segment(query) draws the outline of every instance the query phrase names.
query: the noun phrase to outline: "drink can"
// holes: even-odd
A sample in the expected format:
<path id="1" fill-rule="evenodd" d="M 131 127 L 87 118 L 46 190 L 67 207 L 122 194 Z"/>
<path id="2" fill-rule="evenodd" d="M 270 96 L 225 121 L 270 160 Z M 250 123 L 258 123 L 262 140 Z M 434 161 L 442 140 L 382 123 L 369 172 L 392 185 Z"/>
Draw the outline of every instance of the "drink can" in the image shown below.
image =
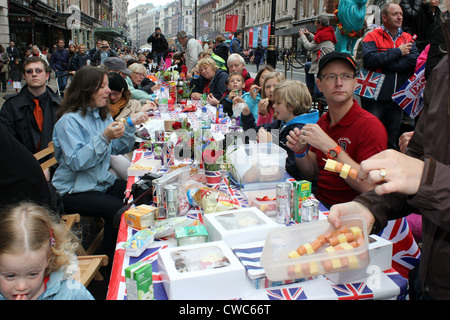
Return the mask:
<path id="1" fill-rule="evenodd" d="M 169 167 L 174 165 L 174 143 L 171 141 L 168 141 L 164 142 L 164 153 L 165 167 Z"/>
<path id="2" fill-rule="evenodd" d="M 319 220 L 319 203 L 317 200 L 313 199 L 307 199 L 303 201 L 302 200 L 301 209 L 301 223 L 310 222 Z"/>
<path id="3" fill-rule="evenodd" d="M 208 94 L 202 94 L 202 105 L 206 105 L 207 95 Z"/>
<path id="4" fill-rule="evenodd" d="M 167 218 L 166 213 L 166 211 L 164 207 L 164 192 L 163 187 L 159 181 L 160 180 L 156 179 L 152 181 L 153 202 L 153 204 L 157 206 L 158 210 L 157 209 L 157 214 L 155 214 L 155 218 L 158 219 L 163 219 Z"/>
<path id="5" fill-rule="evenodd" d="M 158 142 L 164 142 L 164 138 L 165 132 L 164 130 L 155 130 L 155 141 Z"/>
<path id="6" fill-rule="evenodd" d="M 166 217 L 169 218 L 173 218 L 179 216 L 179 206 L 178 193 L 178 189 L 177 185 L 173 184 L 169 184 L 164 187 L 164 206 L 166 213 Z"/>
<path id="7" fill-rule="evenodd" d="M 276 201 L 277 207 L 276 222 L 282 224 L 288 224 L 291 219 L 291 205 L 292 191 L 292 187 L 291 183 L 287 182 L 283 182 L 276 185 Z"/>

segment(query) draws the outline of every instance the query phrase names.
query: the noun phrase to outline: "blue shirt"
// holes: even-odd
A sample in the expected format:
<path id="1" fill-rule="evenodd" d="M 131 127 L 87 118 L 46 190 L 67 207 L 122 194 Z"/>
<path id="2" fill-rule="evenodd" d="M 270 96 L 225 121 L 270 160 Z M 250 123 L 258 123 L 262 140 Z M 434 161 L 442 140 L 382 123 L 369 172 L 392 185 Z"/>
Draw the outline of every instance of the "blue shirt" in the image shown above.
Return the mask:
<path id="1" fill-rule="evenodd" d="M 121 138 L 110 141 L 101 136 L 108 125 L 114 121 L 110 115 L 104 120 L 100 119 L 99 109 L 88 108 L 86 116 L 82 115 L 81 111 L 68 113 L 64 114 L 55 125 L 53 133 L 53 140 L 55 152 L 55 157 L 59 165 L 54 175 L 52 182 L 53 185 L 61 195 L 91 191 L 95 191 L 106 192 L 114 183 L 116 177 L 108 171 L 110 167 L 110 158 L 111 154 L 123 154 L 132 150 L 135 141 L 134 137 L 135 127 L 125 124 L 126 129 L 124 134 Z"/>

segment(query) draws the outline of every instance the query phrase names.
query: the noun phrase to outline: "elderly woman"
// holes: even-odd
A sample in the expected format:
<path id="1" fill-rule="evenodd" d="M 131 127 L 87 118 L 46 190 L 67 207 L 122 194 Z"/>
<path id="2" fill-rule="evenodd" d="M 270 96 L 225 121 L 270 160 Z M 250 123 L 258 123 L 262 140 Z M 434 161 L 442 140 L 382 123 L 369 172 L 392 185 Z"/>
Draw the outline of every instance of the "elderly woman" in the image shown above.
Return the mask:
<path id="1" fill-rule="evenodd" d="M 65 213 L 78 213 L 85 216 L 101 217 L 105 220 L 104 235 L 104 249 L 111 259 L 114 254 L 117 235 L 117 230 L 112 225 L 117 212 L 123 207 L 123 200 L 126 187 L 126 181 L 120 180 L 113 174 L 109 172 L 111 155 L 123 154 L 132 150 L 135 140 L 134 136 L 135 126 L 148 120 L 148 116 L 143 112 L 131 115 L 124 121 L 114 121 L 110 113 L 108 102 L 110 92 L 108 75 L 104 69 L 91 66 L 84 66 L 76 72 L 66 92 L 65 97 L 58 112 L 59 119 L 55 125 L 53 133 L 53 140 L 55 151 L 55 157 L 59 165 L 52 179 L 52 184 L 60 194 L 64 205 Z"/>
<path id="2" fill-rule="evenodd" d="M 160 84 L 156 84 L 149 80 L 148 83 L 143 82 L 144 78 L 148 80 L 146 77 L 146 70 L 145 66 L 139 63 L 134 63 L 130 65 L 129 64 L 128 69 L 133 72 L 126 79 L 127 83 L 133 99 L 139 100 L 140 101 L 145 100 L 149 100 L 152 98 L 151 93 L 152 93 L 160 88 Z"/>
<path id="3" fill-rule="evenodd" d="M 225 93 L 227 89 L 226 84 L 228 78 L 228 74 L 225 70 L 220 69 L 212 58 L 205 58 L 201 60 L 197 65 L 200 75 L 198 86 L 193 88 L 193 91 L 191 95 L 191 99 L 197 100 L 201 99 L 202 94 L 212 95 L 214 99 L 210 100 L 208 96 L 208 103 L 218 100 L 220 101 L 221 98 Z"/>
<path id="4" fill-rule="evenodd" d="M 245 68 L 245 62 L 244 58 L 240 55 L 236 53 L 235 53 L 233 54 L 232 54 L 228 57 L 227 62 L 228 69 L 230 73 L 241 73 L 244 78 L 245 84 L 244 91 L 249 92 L 254 80 L 250 75 L 250 74 Z"/>

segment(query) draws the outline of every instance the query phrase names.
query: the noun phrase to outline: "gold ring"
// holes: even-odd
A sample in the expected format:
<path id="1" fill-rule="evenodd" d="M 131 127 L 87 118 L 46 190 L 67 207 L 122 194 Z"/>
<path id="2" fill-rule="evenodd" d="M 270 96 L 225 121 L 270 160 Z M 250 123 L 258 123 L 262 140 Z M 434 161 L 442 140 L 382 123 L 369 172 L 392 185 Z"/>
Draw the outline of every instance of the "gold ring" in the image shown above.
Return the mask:
<path id="1" fill-rule="evenodd" d="M 378 171 L 380 171 L 380 175 L 383 181 L 385 179 L 386 175 L 386 173 L 384 169 L 382 168 Z"/>

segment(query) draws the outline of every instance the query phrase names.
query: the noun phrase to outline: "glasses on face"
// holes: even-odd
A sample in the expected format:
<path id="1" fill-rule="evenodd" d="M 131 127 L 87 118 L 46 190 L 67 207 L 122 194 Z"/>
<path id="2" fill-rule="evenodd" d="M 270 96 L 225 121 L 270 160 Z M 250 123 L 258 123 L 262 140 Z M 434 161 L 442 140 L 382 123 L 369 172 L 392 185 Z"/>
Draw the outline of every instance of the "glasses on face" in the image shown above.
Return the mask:
<path id="1" fill-rule="evenodd" d="M 347 81 L 351 80 L 355 78 L 355 74 L 345 73 L 341 73 L 343 74 L 325 74 L 320 76 L 319 78 L 324 80 L 327 81 L 331 82 L 337 80 L 339 76 L 340 77 L 342 81 Z"/>
<path id="2" fill-rule="evenodd" d="M 25 70 L 25 73 L 28 74 L 33 74 L 34 71 L 36 74 L 40 74 L 44 72 L 44 70 L 42 69 L 37 68 L 35 69 L 29 69 Z"/>
<path id="3" fill-rule="evenodd" d="M 142 77 L 145 77 L 145 74 L 141 73 L 133 72 L 135 74 Z"/>

